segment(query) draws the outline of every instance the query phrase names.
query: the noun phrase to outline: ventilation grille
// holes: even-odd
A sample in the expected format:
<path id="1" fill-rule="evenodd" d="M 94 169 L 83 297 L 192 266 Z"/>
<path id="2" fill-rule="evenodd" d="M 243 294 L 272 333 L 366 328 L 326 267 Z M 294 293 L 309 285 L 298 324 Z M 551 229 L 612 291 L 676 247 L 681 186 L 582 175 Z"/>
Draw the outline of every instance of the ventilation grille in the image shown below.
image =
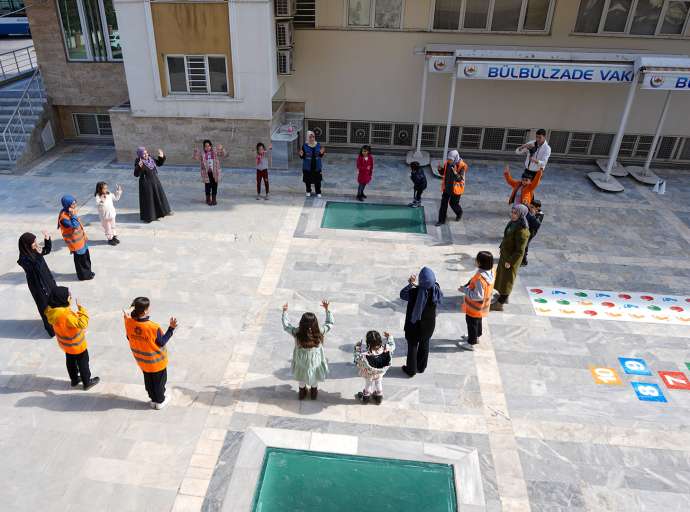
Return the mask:
<path id="1" fill-rule="evenodd" d="M 296 5 L 296 10 L 294 18 L 294 24 L 296 28 L 315 28 L 316 24 L 316 4 L 315 0 L 297 0 Z"/>
<path id="2" fill-rule="evenodd" d="M 416 124 L 360 121 L 328 120 L 308 119 L 307 124 L 308 129 L 314 131 L 318 140 L 329 144 L 360 146 L 366 144 L 381 147 L 413 149 L 416 142 Z M 493 152 L 512 152 L 528 140 L 529 130 L 523 128 L 465 127 L 452 126 L 449 139 L 449 149 L 474 150 Z M 608 155 L 615 136 L 609 133 L 574 132 L 551 130 L 547 138 L 554 154 L 561 155 L 602 157 Z M 655 156 L 656 160 L 677 160 L 690 161 L 690 137 L 684 139 L 672 136 L 666 136 L 661 139 Z M 620 154 L 623 158 L 644 159 L 649 152 L 652 140 L 652 136 L 627 134 L 623 137 Z M 429 150 L 440 150 L 444 147 L 446 126 L 426 124 L 422 129 L 422 146 Z"/>

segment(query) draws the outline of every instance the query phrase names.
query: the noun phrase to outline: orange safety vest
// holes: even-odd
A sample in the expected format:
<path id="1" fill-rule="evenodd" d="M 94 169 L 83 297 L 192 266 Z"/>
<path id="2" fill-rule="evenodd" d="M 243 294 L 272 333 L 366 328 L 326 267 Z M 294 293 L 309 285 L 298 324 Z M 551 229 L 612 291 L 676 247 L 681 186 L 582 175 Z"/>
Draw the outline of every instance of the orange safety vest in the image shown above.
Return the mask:
<path id="1" fill-rule="evenodd" d="M 453 195 L 461 195 L 464 193 L 465 183 L 464 177 L 459 181 L 453 181 Z M 448 169 L 449 162 L 447 160 L 444 164 L 443 171 L 441 186 L 441 192 L 444 192 L 446 183 L 445 180 Z M 461 173 L 466 172 L 468 168 L 467 164 L 463 161 L 459 161 L 458 168 Z"/>
<path id="2" fill-rule="evenodd" d="M 61 211 L 58 220 L 58 226 L 61 231 L 62 236 L 70 252 L 74 253 L 82 249 L 85 245 L 87 241 L 87 237 L 80 221 L 79 221 L 79 227 L 75 228 L 71 227 L 67 227 L 63 225 L 62 220 L 67 219 L 65 220 L 72 221 L 70 216 L 66 211 Z"/>
<path id="3" fill-rule="evenodd" d="M 74 355 L 83 353 L 87 349 L 87 345 L 85 335 L 85 329 L 69 325 L 68 318 L 76 314 L 70 308 L 67 307 L 63 308 L 52 308 L 60 312 L 56 316 L 56 318 L 52 324 L 58 344 L 65 353 Z"/>
<path id="4" fill-rule="evenodd" d="M 489 283 L 477 272 L 471 279 L 468 287 L 471 289 L 481 286 L 483 290 L 483 299 L 481 302 L 472 300 L 466 295 L 463 302 L 462 311 L 472 318 L 483 318 L 487 316 L 490 308 L 493 289 L 493 283 Z"/>
<path id="5" fill-rule="evenodd" d="M 141 322 L 131 317 L 125 317 L 125 324 L 126 333 L 133 356 L 142 371 L 149 373 L 159 372 L 167 367 L 168 360 L 167 349 L 164 347 L 159 347 L 156 343 L 157 336 L 160 331 L 160 326 L 156 323 L 149 320 Z"/>

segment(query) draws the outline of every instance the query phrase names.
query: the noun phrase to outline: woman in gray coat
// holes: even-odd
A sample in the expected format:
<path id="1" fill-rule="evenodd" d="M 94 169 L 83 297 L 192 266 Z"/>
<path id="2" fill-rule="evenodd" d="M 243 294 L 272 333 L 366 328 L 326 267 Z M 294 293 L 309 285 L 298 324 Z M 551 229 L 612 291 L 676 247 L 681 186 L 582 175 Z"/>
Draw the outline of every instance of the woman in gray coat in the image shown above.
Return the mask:
<path id="1" fill-rule="evenodd" d="M 508 298 L 511 292 L 529 240 L 529 226 L 526 217 L 529 210 L 526 205 L 521 204 L 512 206 L 511 219 L 504 231 L 504 236 L 500 246 L 500 254 L 494 288 L 499 294 L 497 301 L 491 304 L 491 311 L 503 311 L 504 304 L 508 302 Z"/>

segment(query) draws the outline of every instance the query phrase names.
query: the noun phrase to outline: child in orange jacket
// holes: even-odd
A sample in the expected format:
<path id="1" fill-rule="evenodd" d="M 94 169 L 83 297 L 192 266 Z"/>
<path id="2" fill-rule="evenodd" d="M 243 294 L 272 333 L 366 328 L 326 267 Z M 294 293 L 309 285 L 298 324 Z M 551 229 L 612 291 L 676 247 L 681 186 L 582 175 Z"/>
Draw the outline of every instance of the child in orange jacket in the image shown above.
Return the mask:
<path id="1" fill-rule="evenodd" d="M 543 169 L 539 169 L 536 174 L 533 180 L 524 172 L 520 180 L 513 179 L 510 173 L 510 169 L 507 164 L 504 169 L 504 177 L 508 185 L 512 187 L 512 191 L 508 203 L 515 205 L 523 204 L 529 206 L 532 202 L 534 195 L 534 191 L 540 183 L 543 173 Z"/>

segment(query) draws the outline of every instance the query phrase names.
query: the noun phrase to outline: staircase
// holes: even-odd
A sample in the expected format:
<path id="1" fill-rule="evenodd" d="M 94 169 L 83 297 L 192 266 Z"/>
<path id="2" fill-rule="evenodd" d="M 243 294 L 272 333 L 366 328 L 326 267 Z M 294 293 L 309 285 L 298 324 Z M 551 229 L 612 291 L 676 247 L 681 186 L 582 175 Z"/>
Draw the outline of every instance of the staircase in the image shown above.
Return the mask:
<path id="1" fill-rule="evenodd" d="M 0 169 L 13 170 L 31 139 L 36 127 L 43 115 L 47 100 L 39 68 L 28 78 L 20 80 L 0 88 L 0 126 L 2 130 L 0 134 Z"/>

